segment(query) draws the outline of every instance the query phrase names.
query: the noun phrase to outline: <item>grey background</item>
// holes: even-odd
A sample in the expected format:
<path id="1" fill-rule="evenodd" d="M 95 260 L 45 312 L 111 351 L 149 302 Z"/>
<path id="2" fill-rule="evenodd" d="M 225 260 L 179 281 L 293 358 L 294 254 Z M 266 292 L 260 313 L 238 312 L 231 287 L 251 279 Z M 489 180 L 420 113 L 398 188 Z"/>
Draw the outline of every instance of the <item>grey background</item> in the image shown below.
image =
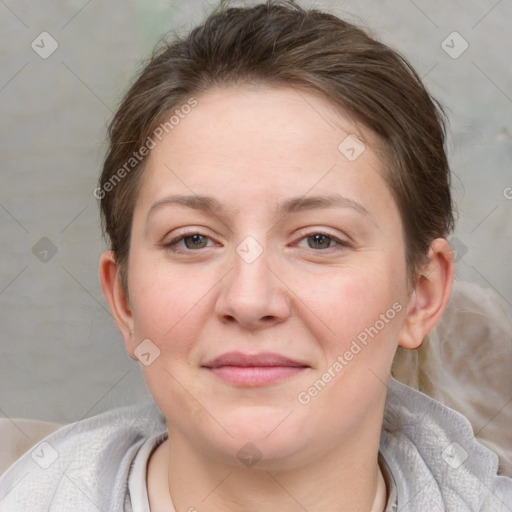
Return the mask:
<path id="1" fill-rule="evenodd" d="M 95 414 L 112 407 L 146 399 L 148 395 L 138 364 L 128 357 L 101 291 L 97 275 L 98 259 L 104 247 L 100 232 L 97 200 L 92 196 L 105 150 L 106 125 L 129 82 L 162 34 L 174 28 L 184 32 L 200 22 L 212 7 L 202 0 L 115 0 L 64 0 L 56 1 L 0 0 L 0 135 L 0 417 L 26 417 L 65 422 Z M 455 199 L 460 210 L 455 243 L 458 250 L 457 277 L 493 288 L 507 311 L 512 314 L 512 269 L 510 262 L 512 243 L 512 202 L 503 192 L 512 185 L 512 71 L 511 0 L 447 1 L 418 0 L 350 1 L 298 2 L 302 5 L 324 7 L 343 17 L 370 27 L 373 35 L 402 52 L 417 69 L 434 95 L 448 108 L 451 124 L 449 147 Z M 51 56 L 43 60 L 30 45 L 45 30 L 60 46 Z M 470 46 L 456 59 L 447 54 L 441 44 L 455 30 Z M 461 40 L 446 40 L 457 51 Z"/>

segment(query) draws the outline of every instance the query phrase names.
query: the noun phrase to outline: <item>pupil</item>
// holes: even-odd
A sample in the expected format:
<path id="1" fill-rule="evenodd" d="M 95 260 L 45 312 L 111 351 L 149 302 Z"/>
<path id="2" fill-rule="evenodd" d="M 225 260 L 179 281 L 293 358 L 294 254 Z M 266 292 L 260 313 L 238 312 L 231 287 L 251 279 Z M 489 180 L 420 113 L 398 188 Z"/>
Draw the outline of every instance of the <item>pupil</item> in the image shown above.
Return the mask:
<path id="1" fill-rule="evenodd" d="M 201 238 L 202 240 L 203 236 L 198 234 L 194 234 L 196 235 L 193 235 L 185 238 L 192 241 L 191 245 L 195 246 L 197 249 L 197 247 L 201 242 Z M 187 244 L 186 244 L 187 246 L 189 245 Z"/>
<path id="2" fill-rule="evenodd" d="M 316 244 L 319 242 L 319 245 L 326 245 L 324 244 L 326 243 L 322 244 L 322 240 L 327 241 L 327 247 L 329 244 L 329 237 L 325 236 L 327 235 L 317 234 L 312 237 L 314 241 L 315 245 Z M 315 246 L 319 247 L 318 246 L 318 245 Z"/>

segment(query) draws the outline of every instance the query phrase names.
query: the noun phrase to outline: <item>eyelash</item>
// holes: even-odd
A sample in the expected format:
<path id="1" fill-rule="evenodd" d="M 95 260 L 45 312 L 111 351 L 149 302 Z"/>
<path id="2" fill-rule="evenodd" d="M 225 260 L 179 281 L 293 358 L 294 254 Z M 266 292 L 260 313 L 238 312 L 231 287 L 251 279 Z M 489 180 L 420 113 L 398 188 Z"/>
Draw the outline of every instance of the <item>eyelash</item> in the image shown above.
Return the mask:
<path id="1" fill-rule="evenodd" d="M 176 253 L 186 254 L 196 252 L 200 252 L 201 250 L 207 248 L 193 249 L 186 249 L 176 248 L 176 245 L 183 240 L 197 235 L 207 239 L 211 239 L 210 237 L 200 232 L 195 231 L 182 234 L 174 238 L 167 243 L 163 245 L 164 248 Z M 312 248 L 308 248 L 316 252 L 326 252 L 332 250 L 340 250 L 352 247 L 349 243 L 338 238 L 326 232 L 320 231 L 313 231 L 309 233 L 303 234 L 299 241 L 318 235 L 326 237 L 337 244 L 334 246 L 317 250 Z"/>

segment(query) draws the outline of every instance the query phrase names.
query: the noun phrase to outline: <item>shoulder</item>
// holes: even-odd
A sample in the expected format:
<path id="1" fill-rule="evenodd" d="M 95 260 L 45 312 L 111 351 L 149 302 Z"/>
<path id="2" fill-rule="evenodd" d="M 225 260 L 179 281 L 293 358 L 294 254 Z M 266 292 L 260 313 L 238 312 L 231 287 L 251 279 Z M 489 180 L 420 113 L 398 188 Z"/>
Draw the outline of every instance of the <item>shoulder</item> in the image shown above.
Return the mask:
<path id="1" fill-rule="evenodd" d="M 397 488 L 398 509 L 404 511 L 429 510 L 433 512 L 446 510 L 469 511 L 510 511 L 512 500 L 512 479 L 498 475 L 498 456 L 475 439 L 471 425 L 467 419 L 459 413 L 424 394 L 391 378 L 389 383 L 380 446 L 380 451 L 390 469 Z"/>
<path id="2" fill-rule="evenodd" d="M 165 420 L 154 402 L 149 404 L 118 408 L 65 426 L 48 436 L 17 460 L 0 478 L 0 512 L 27 510 L 33 511 L 62 510 L 121 510 L 125 496 L 130 467 L 137 451 L 147 438 L 166 430 Z"/>

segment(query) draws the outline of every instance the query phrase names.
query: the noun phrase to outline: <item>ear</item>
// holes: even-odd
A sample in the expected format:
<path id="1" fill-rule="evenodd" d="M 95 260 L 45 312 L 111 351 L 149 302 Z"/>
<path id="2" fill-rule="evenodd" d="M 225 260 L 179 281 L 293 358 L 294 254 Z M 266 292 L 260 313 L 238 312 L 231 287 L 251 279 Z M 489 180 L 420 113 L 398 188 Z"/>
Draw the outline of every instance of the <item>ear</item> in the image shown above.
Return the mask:
<path id="1" fill-rule="evenodd" d="M 433 329 L 440 319 L 450 298 L 455 270 L 453 253 L 449 242 L 441 237 L 433 241 L 428 252 L 428 262 L 420 271 L 415 288 L 411 295 L 406 318 L 399 335 L 399 345 L 406 349 L 415 349 L 419 347 L 429 332 Z"/>
<path id="2" fill-rule="evenodd" d="M 123 336 L 127 352 L 133 360 L 137 360 L 133 354 L 134 340 L 133 318 L 128 299 L 120 283 L 119 268 L 113 251 L 108 250 L 101 255 L 99 266 L 99 276 L 102 289 L 118 328 Z"/>

